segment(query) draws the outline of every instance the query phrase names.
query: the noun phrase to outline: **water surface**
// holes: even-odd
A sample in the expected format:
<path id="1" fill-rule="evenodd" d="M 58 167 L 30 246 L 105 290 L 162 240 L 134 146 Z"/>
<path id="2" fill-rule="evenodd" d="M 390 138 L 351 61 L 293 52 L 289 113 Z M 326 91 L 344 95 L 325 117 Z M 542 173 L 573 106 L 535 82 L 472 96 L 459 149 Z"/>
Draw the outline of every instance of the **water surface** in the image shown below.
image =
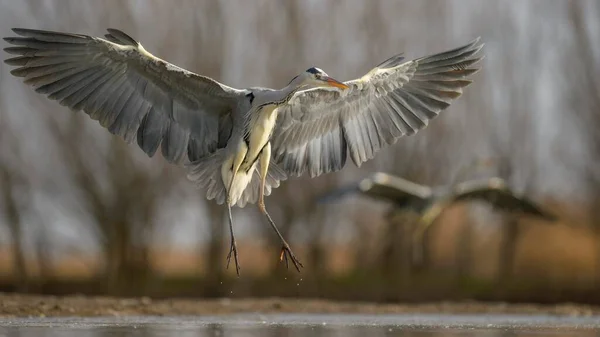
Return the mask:
<path id="1" fill-rule="evenodd" d="M 600 336 L 600 317 L 583 317 L 507 315 L 342 315 L 289 314 L 281 315 L 241 314 L 228 316 L 136 317 L 62 318 L 34 318 L 0 319 L 0 336 L 36 337 L 41 336 L 70 336 L 93 337 L 116 336 L 166 336 L 224 337 L 231 336 L 260 337 L 275 337 L 316 336 L 320 337 L 399 336 L 437 337 L 444 336 L 492 336 L 496 337 L 545 336 Z"/>

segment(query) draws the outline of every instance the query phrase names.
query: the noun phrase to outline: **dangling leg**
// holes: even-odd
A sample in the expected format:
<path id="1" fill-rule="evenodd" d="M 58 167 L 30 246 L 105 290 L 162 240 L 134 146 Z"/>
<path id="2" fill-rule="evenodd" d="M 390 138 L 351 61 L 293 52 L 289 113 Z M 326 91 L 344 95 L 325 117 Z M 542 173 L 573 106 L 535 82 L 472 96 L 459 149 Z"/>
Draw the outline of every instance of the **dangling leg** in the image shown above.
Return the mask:
<path id="1" fill-rule="evenodd" d="M 231 193 L 233 185 L 235 181 L 236 175 L 242 163 L 247 151 L 247 147 L 243 147 L 239 153 L 234 157 L 233 162 L 231 168 L 232 169 L 231 180 L 228 184 L 226 203 L 227 201 L 229 224 L 231 239 L 230 250 L 227 256 L 227 269 L 228 269 L 232 255 L 233 255 L 236 266 L 236 272 L 239 278 L 240 272 L 240 267 L 238 259 L 238 255 L 237 246 L 235 238 L 233 229 L 232 206 Z M 225 175 L 223 172 L 223 176 Z"/>
<path id="2" fill-rule="evenodd" d="M 229 225 L 231 237 L 231 241 L 229 254 L 227 256 L 227 269 L 228 269 L 232 255 L 233 253 L 234 260 L 236 267 L 236 272 L 239 278 L 240 272 L 240 266 L 238 260 L 238 254 L 236 242 L 233 229 L 233 222 L 231 206 L 230 200 L 229 199 L 227 203 L 229 220 Z"/>
<path id="3" fill-rule="evenodd" d="M 288 243 L 283 237 L 267 211 L 264 202 L 264 192 L 271 154 L 271 147 L 270 143 L 268 143 L 263 149 L 260 155 L 260 174 L 261 182 L 259 192 L 258 208 L 265 215 L 271 226 L 278 236 L 282 243 L 282 248 L 280 254 L 280 261 L 285 259 L 286 267 L 288 267 L 288 256 L 299 273 L 300 267 L 304 267 L 292 251 Z"/>

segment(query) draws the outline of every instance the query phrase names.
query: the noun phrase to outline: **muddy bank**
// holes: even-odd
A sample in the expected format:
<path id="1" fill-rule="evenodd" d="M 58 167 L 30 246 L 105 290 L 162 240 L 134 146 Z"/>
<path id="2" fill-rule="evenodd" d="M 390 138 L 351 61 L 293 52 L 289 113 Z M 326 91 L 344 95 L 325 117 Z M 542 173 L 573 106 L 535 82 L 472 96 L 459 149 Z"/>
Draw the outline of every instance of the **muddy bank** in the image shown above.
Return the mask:
<path id="1" fill-rule="evenodd" d="M 258 312 L 269 313 L 362 313 L 366 314 L 387 313 L 433 313 L 456 314 L 466 313 L 527 314 L 541 314 L 578 316 L 600 315 L 600 307 L 574 304 L 546 305 L 467 302 L 446 302 L 422 304 L 381 304 L 302 299 L 275 298 L 263 299 L 177 299 L 123 298 L 76 296 L 45 296 L 1 293 L 0 298 L 0 317 L 7 317 L 100 316 L 150 315 L 211 315 Z"/>

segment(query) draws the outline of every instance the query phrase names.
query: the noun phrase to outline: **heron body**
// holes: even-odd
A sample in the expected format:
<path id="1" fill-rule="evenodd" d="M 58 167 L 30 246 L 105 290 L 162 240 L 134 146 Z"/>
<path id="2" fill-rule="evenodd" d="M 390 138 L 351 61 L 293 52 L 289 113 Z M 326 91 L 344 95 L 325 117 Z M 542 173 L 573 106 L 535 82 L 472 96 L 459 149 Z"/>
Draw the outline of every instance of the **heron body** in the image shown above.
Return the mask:
<path id="1" fill-rule="evenodd" d="M 239 269 L 231 207 L 257 203 L 282 242 L 281 258 L 290 259 L 298 270 L 302 266 L 278 230 L 265 208 L 264 198 L 287 177 L 308 174 L 312 177 L 341 170 L 349 159 L 357 166 L 373 157 L 380 149 L 393 144 L 402 137 L 417 133 L 462 94 L 462 89 L 471 83 L 469 77 L 479 70 L 474 65 L 483 58 L 477 55 L 482 47 L 478 39 L 458 48 L 408 61 L 400 54 L 390 57 L 358 79 L 344 82 L 337 81 L 318 68 L 312 67 L 296 76 L 282 89 L 259 88 L 237 89 L 173 65 L 147 52 L 139 42 L 120 30 L 110 29 L 103 38 L 86 35 L 17 28 L 13 32 L 20 36 L 3 39 L 14 46 L 3 49 L 16 56 L 5 60 L 7 64 L 18 67 L 10 72 L 15 76 L 20 77 L 37 92 L 76 111 L 83 111 L 111 132 L 129 142 L 135 142 L 150 158 L 159 150 L 168 162 L 185 166 L 190 180 L 205 191 L 206 198 L 228 206 L 231 246 L 228 262 L 233 255 L 238 273 Z"/>
<path id="2" fill-rule="evenodd" d="M 235 148 L 223 164 L 221 168 L 222 179 L 229 195 L 228 203 L 235 204 L 241 199 L 243 193 L 252 179 L 258 163 L 267 170 L 270 164 L 271 149 L 270 140 L 277 118 L 277 104 L 265 103 L 261 104 L 261 102 L 269 102 L 263 96 L 262 92 L 253 93 L 252 106 L 249 113 L 245 117 L 244 125 L 246 125 L 245 129 L 240 138 L 234 142 Z M 266 172 L 262 172 L 261 176 L 266 174 Z"/>

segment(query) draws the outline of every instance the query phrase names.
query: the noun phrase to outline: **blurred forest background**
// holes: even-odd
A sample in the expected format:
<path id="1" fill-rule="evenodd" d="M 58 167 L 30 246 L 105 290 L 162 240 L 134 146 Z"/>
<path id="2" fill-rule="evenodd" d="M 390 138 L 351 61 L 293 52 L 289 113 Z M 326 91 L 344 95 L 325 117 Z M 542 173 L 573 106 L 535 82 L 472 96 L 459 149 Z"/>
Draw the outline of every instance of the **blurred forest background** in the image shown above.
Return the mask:
<path id="1" fill-rule="evenodd" d="M 279 242 L 255 207 L 234 210 L 242 270 L 240 279 L 225 267 L 229 236 L 224 216 L 226 208 L 204 200 L 204 194 L 187 181 L 183 168 L 168 166 L 160 156 L 149 159 L 133 144 L 128 146 L 82 114 L 75 114 L 37 94 L 9 74 L 10 68 L 2 63 L 0 75 L 0 291 L 166 296 L 291 296 L 383 301 L 400 300 L 470 299 L 549 302 L 572 301 L 600 303 L 600 16 L 599 1 L 521 0 L 334 1 L 306 0 L 272 1 L 262 0 L 186 1 L 130 0 L 0 0 L 0 36 L 12 36 L 11 27 L 47 29 L 102 36 L 108 27 L 120 28 L 140 41 L 148 51 L 175 64 L 238 88 L 249 86 L 283 87 L 293 76 L 313 65 L 341 80 L 355 79 L 394 53 L 404 52 L 409 59 L 457 47 L 480 35 L 485 43 L 482 69 L 460 99 L 418 135 L 405 138 L 359 168 L 349 165 L 343 171 L 314 179 L 302 178 L 285 181 L 265 202 L 306 268 L 299 274 L 278 262 Z M 512 188 L 554 211 L 561 219 L 553 223 L 496 212 L 481 204 L 458 204 L 447 210 L 426 236 L 427 264 L 415 266 L 408 257 L 410 223 L 393 220 L 390 205 L 355 196 L 327 206 L 315 204 L 315 197 L 376 171 L 389 172 L 420 183 L 441 185 L 472 178 L 498 176 L 506 179 Z M 493 166 L 465 172 L 466 166 L 480 158 L 493 158 Z"/>

